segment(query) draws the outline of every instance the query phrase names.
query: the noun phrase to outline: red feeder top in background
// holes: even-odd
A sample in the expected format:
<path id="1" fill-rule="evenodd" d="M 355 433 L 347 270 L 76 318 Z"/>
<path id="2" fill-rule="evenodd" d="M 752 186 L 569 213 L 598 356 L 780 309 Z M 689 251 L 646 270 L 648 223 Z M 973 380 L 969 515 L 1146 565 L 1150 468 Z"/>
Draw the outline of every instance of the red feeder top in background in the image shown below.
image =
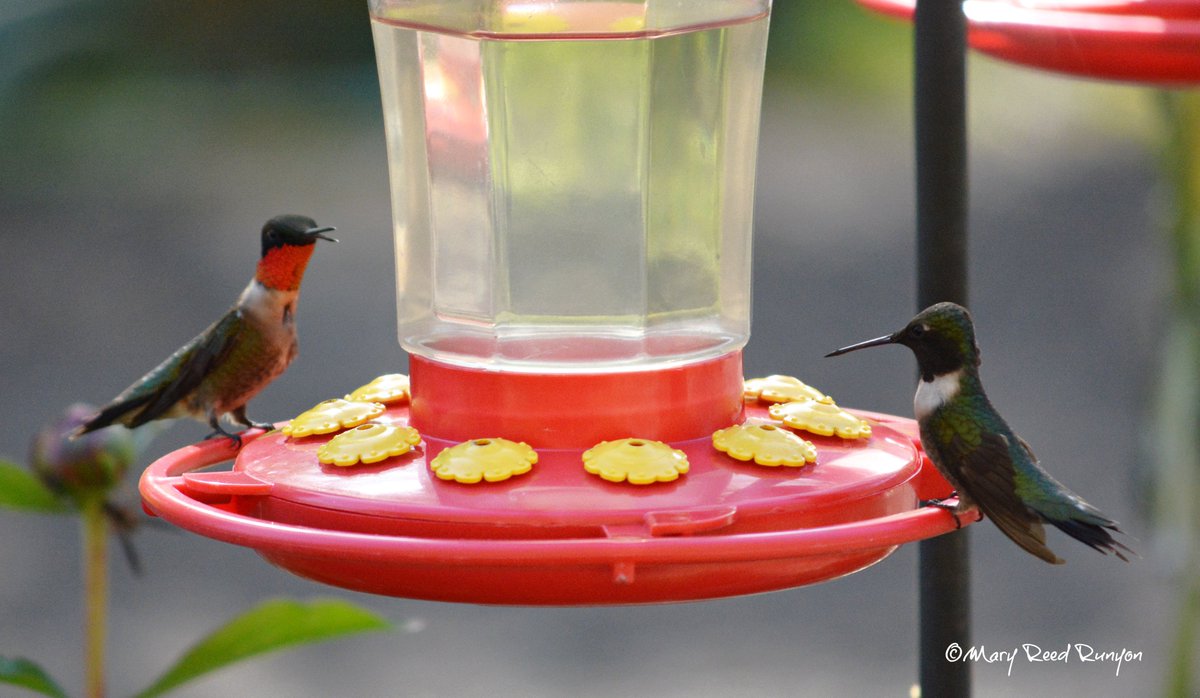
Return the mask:
<path id="1" fill-rule="evenodd" d="M 962 6 L 968 22 L 968 42 L 972 48 L 997 58 L 1033 67 L 1086 77 L 1173 86 L 1200 84 L 1200 3 L 1193 0 L 966 0 Z M 916 0 L 858 0 L 864 7 L 892 16 L 911 20 Z"/>

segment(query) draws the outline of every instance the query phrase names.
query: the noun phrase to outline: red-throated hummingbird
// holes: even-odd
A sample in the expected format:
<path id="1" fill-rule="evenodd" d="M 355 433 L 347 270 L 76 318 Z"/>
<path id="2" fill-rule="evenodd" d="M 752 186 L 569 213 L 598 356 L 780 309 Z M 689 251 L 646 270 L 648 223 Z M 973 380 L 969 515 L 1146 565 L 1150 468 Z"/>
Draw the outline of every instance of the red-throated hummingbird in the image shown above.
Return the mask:
<path id="1" fill-rule="evenodd" d="M 324 234 L 335 228 L 318 226 L 311 218 L 295 215 L 281 215 L 268 220 L 261 232 L 262 251 L 255 275 L 230 311 L 103 407 L 74 433 L 81 435 L 116 423 L 135 428 L 153 420 L 189 417 L 205 422 L 215 430 L 210 436 L 224 435 L 231 438 L 234 446 L 240 446 L 241 438 L 223 429 L 219 420 L 225 415 L 244 427 L 271 429 L 273 424 L 252 422 L 246 415 L 246 404 L 286 369 L 297 354 L 296 305 L 304 272 L 318 239 L 337 241 Z"/>

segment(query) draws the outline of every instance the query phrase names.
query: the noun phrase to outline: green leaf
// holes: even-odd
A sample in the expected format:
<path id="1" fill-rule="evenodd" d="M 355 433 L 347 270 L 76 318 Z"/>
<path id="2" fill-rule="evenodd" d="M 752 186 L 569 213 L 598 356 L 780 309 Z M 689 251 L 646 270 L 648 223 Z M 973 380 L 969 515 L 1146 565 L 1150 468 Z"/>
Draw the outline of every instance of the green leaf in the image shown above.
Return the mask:
<path id="1" fill-rule="evenodd" d="M 24 468 L 12 462 L 0 461 L 0 507 L 4 507 L 44 513 L 62 513 L 69 510 L 68 506 L 30 472 Z"/>
<path id="2" fill-rule="evenodd" d="M 0 656 L 0 682 L 16 685 L 38 693 L 56 698 L 67 698 L 65 691 L 38 665 L 31 661 L 20 657 L 14 658 Z"/>
<path id="3" fill-rule="evenodd" d="M 138 694 L 137 698 L 156 696 L 209 672 L 252 657 L 294 645 L 317 642 L 357 632 L 388 629 L 392 626 L 388 621 L 354 604 L 339 600 L 315 601 L 307 604 L 291 600 L 278 599 L 267 601 L 237 617 L 202 640 L 147 689 Z"/>

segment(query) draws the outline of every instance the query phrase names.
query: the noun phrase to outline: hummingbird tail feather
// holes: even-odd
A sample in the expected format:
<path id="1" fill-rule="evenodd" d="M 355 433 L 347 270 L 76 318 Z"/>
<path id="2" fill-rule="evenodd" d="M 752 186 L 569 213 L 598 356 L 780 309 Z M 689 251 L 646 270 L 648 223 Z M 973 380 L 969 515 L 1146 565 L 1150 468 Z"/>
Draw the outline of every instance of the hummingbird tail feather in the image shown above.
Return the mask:
<path id="1" fill-rule="evenodd" d="M 146 395 L 134 400 L 117 400 L 104 407 L 94 416 L 75 430 L 71 435 L 76 437 L 119 423 L 132 428 L 139 426 L 147 420 L 138 421 L 138 416 L 132 415 L 134 411 L 141 407 L 153 397 L 153 395 Z"/>
<path id="2" fill-rule="evenodd" d="M 138 524 L 137 520 L 132 511 L 123 508 L 107 500 L 104 504 L 105 514 L 113 531 L 116 535 L 128 565 L 135 576 L 140 576 L 142 569 L 140 558 L 132 540 L 132 535 Z"/>
<path id="3" fill-rule="evenodd" d="M 1113 538 L 1109 531 L 1122 533 L 1115 523 L 1109 521 L 1102 524 L 1071 518 L 1059 520 L 1043 516 L 1044 520 L 1053 525 L 1071 537 L 1106 555 L 1111 553 L 1121 560 L 1129 562 L 1124 553 L 1136 555 L 1134 551 L 1127 546 Z"/>

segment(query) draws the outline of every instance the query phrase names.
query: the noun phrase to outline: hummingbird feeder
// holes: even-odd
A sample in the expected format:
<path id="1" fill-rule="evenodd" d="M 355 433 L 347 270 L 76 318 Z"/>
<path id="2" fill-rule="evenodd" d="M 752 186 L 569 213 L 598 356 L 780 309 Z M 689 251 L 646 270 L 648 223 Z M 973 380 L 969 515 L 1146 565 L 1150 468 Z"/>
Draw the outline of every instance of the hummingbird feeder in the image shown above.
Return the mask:
<path id="1" fill-rule="evenodd" d="M 253 548 L 270 562 L 309 579 L 371 593 L 444 601 L 527 605 L 622 604 L 696 600 L 794 587 L 847 575 L 884 559 L 901 544 L 955 530 L 951 514 L 919 503 L 951 492 L 921 452 L 913 420 L 849 410 L 794 377 L 743 378 L 741 352 L 749 336 L 752 203 L 769 0 L 702 2 L 370 0 L 385 117 L 397 267 L 399 340 L 410 357 L 408 378 L 394 373 L 325 401 L 270 433 L 249 432 L 230 469 L 207 469 L 231 458 L 228 440 L 211 440 L 171 453 L 148 467 L 139 487 L 149 511 L 195 533 Z"/>

